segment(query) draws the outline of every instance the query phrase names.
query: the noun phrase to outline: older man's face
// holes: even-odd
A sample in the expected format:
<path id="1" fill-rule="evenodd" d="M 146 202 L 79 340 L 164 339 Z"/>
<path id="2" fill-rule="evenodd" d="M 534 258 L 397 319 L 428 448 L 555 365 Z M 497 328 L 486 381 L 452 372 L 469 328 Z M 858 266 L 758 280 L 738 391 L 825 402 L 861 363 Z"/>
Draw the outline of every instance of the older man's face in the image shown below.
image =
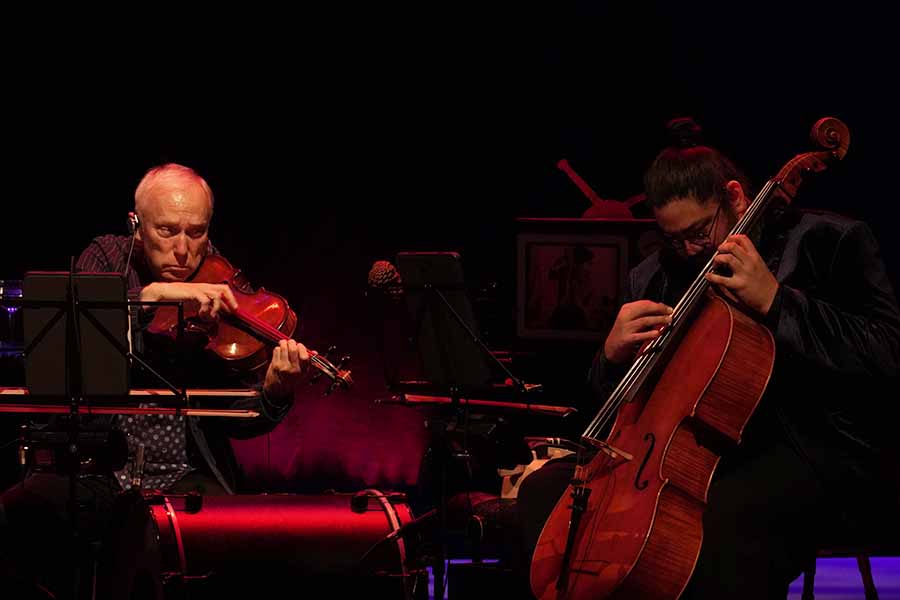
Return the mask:
<path id="1" fill-rule="evenodd" d="M 211 200 L 201 186 L 188 184 L 181 187 L 163 188 L 155 192 L 140 209 L 141 222 L 138 237 L 142 242 L 147 263 L 156 281 L 172 282 L 185 280 L 196 270 L 206 253 L 208 245 L 208 229 L 212 211 Z"/>

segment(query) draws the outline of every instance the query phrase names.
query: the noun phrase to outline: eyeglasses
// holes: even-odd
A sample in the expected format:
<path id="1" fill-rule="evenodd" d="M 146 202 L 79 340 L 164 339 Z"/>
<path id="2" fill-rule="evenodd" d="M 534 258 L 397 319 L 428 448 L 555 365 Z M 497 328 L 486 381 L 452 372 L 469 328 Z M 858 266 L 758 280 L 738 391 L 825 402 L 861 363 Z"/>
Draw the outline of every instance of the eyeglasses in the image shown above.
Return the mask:
<path id="1" fill-rule="evenodd" d="M 685 233 L 686 234 L 670 234 L 663 232 L 661 234 L 662 239 L 665 244 L 674 249 L 678 249 L 682 247 L 685 242 L 689 243 L 695 246 L 708 246 L 711 242 L 711 236 L 719 216 L 721 208 L 721 204 L 719 204 L 709 225 L 704 230 Z"/>

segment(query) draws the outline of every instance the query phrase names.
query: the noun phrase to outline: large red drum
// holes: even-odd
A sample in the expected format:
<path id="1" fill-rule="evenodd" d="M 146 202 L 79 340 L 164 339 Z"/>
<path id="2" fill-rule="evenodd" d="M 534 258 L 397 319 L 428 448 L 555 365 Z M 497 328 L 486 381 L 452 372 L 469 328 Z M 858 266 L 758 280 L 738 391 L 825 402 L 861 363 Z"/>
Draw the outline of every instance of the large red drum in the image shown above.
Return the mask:
<path id="1" fill-rule="evenodd" d="M 424 571 L 415 567 L 406 535 L 390 535 L 415 519 L 403 495 L 367 490 L 353 494 L 292 495 L 294 494 L 214 496 L 125 493 L 115 506 L 110 538 L 105 545 L 99 582 L 100 597 L 118 600 L 159 600 L 175 598 L 262 598 L 261 594 L 278 591 L 278 598 L 315 597 L 314 588 L 323 584 L 333 598 L 361 590 L 380 598 L 420 598 L 421 591 L 414 588 L 428 583 Z"/>

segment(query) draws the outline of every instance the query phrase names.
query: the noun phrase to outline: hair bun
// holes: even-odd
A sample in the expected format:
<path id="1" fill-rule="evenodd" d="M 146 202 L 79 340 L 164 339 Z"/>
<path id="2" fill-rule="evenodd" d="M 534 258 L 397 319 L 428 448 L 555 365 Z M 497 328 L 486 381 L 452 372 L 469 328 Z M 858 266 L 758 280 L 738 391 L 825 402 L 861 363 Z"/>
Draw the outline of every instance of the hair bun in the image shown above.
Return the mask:
<path id="1" fill-rule="evenodd" d="M 701 127 L 690 117 L 683 117 L 670 120 L 666 125 L 667 132 L 673 146 L 684 148 L 697 146 L 701 143 L 702 133 Z"/>

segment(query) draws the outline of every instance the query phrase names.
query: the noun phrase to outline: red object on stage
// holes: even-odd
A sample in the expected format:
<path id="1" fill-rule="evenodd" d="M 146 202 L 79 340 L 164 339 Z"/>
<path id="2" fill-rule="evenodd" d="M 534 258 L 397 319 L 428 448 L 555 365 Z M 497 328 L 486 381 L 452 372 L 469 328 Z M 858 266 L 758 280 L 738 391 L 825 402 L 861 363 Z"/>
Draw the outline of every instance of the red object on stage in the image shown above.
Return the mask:
<path id="1" fill-rule="evenodd" d="M 425 572 L 409 571 L 408 541 L 405 535 L 388 536 L 414 520 L 403 494 L 385 494 L 373 489 L 354 494 L 295 495 L 291 494 L 212 496 L 125 493 L 117 502 L 108 553 L 104 556 L 101 580 L 102 597 L 164 599 L 187 593 L 192 597 L 239 597 L 239 593 L 256 594 L 268 590 L 294 589 L 300 580 L 313 578 L 333 591 L 368 590 L 386 594 L 377 597 L 404 597 L 404 586 L 411 586 L 415 578 Z"/>

